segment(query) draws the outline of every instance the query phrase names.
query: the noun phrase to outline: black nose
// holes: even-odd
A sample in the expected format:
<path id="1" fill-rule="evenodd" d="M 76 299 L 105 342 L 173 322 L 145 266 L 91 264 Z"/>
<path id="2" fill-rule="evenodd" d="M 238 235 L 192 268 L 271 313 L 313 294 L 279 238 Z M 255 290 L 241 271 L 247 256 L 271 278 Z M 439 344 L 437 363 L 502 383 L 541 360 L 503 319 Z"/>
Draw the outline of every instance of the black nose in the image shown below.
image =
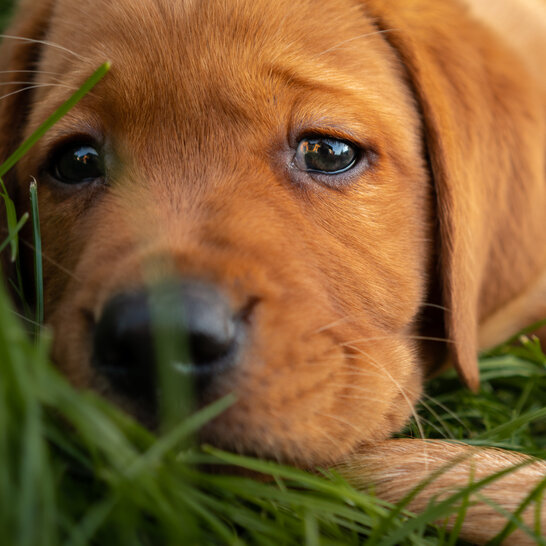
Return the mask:
<path id="1" fill-rule="evenodd" d="M 134 399 L 155 402 L 157 395 L 157 362 L 169 366 L 175 373 L 194 377 L 198 390 L 203 390 L 213 378 L 235 363 L 242 333 L 241 322 L 219 290 L 214 286 L 194 281 L 186 281 L 155 286 L 145 291 L 118 294 L 108 301 L 95 328 L 94 339 L 93 365 L 102 375 L 106 376 L 113 387 L 119 392 Z"/>

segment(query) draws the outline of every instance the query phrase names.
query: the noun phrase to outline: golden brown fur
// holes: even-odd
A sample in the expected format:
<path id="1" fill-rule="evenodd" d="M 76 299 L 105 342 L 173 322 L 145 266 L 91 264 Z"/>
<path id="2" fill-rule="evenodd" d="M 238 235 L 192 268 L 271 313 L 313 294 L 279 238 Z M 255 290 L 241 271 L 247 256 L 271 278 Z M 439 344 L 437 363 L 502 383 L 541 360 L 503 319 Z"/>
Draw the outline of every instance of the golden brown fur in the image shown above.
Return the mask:
<path id="1" fill-rule="evenodd" d="M 413 491 L 417 483 L 428 483 L 405 507 L 416 512 L 426 509 L 433 498 L 440 502 L 459 492 L 462 484 L 476 484 L 498 473 L 505 473 L 484 486 L 476 486 L 477 491 L 467 497 L 460 495 L 455 506 L 461 506 L 467 501 L 462 537 L 473 543 L 483 544 L 502 531 L 507 523 L 507 518 L 491 507 L 492 503 L 511 513 L 519 513 L 520 506 L 536 485 L 540 483 L 546 473 L 546 461 L 533 461 L 517 453 L 493 449 L 479 449 L 460 444 L 437 441 L 406 440 L 402 439 L 377 443 L 373 449 L 353 455 L 341 463 L 337 470 L 356 486 L 365 489 L 372 488 L 381 498 L 396 503 Z M 533 531 L 544 528 L 544 508 L 536 498 L 525 503 L 521 518 L 531 533 L 519 529 L 509 534 L 503 544 L 523 545 L 538 543 L 531 537 Z M 457 511 L 448 522 L 449 527 L 458 515 Z"/>
<path id="2" fill-rule="evenodd" d="M 56 334 L 52 358 L 76 385 L 99 389 L 138 415 L 139 407 L 113 393 L 90 367 L 91 329 L 112 294 L 172 275 L 204 279 L 222 288 L 236 309 L 257 300 L 246 350 L 236 372 L 217 385 L 218 393 L 234 390 L 239 402 L 209 426 L 204 437 L 220 446 L 308 466 L 338 464 L 345 460 L 353 472 L 384 484 L 387 498 L 394 500 L 424 475 L 408 462 L 424 453 L 421 442 L 382 442 L 404 425 L 421 393 L 422 378 L 443 363 L 446 351 L 469 387 L 479 386 L 476 351 L 546 314 L 546 251 L 545 209 L 546 89 L 534 52 L 525 57 L 523 42 L 480 20 L 461 1 L 391 0 L 324 0 L 318 10 L 311 0 L 287 1 L 96 0 L 92 5 L 74 0 L 26 0 L 9 34 L 41 41 L 5 39 L 0 52 L 2 99 L 0 103 L 0 161 L 72 93 L 99 64 L 110 59 L 113 69 L 83 101 L 60 121 L 5 180 L 23 209 L 31 176 L 38 178 L 44 254 L 46 320 Z M 319 130 L 350 140 L 373 152 L 371 166 L 348 175 L 337 189 L 288 169 L 296 140 L 306 132 Z M 83 133 L 103 143 L 112 165 L 108 187 L 95 183 L 80 189 L 58 187 L 44 176 L 43 165 L 60 139 Z M 376 454 L 405 469 L 408 482 L 394 495 L 398 481 L 376 463 L 360 467 Z M 537 462 L 533 472 L 514 474 L 515 486 L 529 491 L 545 469 Z M 440 451 L 428 448 L 431 469 L 460 450 L 446 443 Z M 473 531 L 485 515 L 470 511 L 465 528 L 472 539 L 485 541 Z M 487 520 L 493 533 L 505 518 L 487 508 Z M 513 506 L 500 484 L 493 495 L 500 505 Z M 448 344 L 428 344 L 422 339 L 436 335 L 448 338 Z M 430 487 L 429 495 L 442 490 L 442 478 Z M 532 20 L 546 20 L 537 6 Z M 533 42 L 546 45 L 537 32 Z"/>

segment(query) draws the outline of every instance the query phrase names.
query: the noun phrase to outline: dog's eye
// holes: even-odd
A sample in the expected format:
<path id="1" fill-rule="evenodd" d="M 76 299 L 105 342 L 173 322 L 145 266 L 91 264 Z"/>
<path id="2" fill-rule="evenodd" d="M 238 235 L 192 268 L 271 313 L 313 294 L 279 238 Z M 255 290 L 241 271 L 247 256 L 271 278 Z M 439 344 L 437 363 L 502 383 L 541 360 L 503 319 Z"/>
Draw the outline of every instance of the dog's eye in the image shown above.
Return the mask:
<path id="1" fill-rule="evenodd" d="M 64 184 L 78 184 L 91 181 L 104 176 L 104 167 L 103 160 L 100 154 L 94 146 L 88 144 L 76 143 L 71 143 L 60 148 L 54 155 L 49 169 L 52 176 Z"/>
<path id="2" fill-rule="evenodd" d="M 329 138 L 304 138 L 299 143 L 296 151 L 295 160 L 295 165 L 302 171 L 323 173 L 328 174 L 338 174 L 348 170 L 354 166 L 358 158 L 358 151 L 354 146 L 345 141 Z"/>

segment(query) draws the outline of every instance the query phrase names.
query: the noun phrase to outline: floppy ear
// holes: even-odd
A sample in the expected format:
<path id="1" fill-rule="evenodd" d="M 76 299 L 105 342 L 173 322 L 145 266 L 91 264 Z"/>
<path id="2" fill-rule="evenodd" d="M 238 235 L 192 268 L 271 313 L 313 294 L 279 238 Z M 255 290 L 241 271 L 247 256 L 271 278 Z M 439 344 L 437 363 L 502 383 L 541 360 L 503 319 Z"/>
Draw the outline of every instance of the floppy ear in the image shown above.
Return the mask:
<path id="1" fill-rule="evenodd" d="M 543 221 L 546 205 L 544 177 L 544 105 L 537 85 L 516 54 L 504 45 L 502 38 L 473 18 L 458 0 L 445 0 L 431 3 L 423 0 L 369 0 L 364 2 L 364 9 L 382 32 L 383 37 L 396 51 L 406 70 L 408 81 L 422 115 L 426 142 L 437 205 L 439 257 L 437 274 L 440 278 L 447 336 L 450 341 L 451 359 L 467 385 L 476 390 L 479 384 L 477 361 L 479 323 L 507 308 L 534 282 L 544 265 L 543 253 L 536 250 L 544 247 L 546 230 Z M 512 317 L 511 324 L 516 329 L 526 325 L 518 323 L 533 314 L 523 311 L 521 317 Z M 546 312 L 543 306 L 535 312 Z"/>
<path id="2" fill-rule="evenodd" d="M 0 48 L 0 164 L 7 159 L 22 141 L 24 127 L 32 99 L 35 74 L 40 58 L 43 45 L 41 42 L 47 34 L 49 17 L 51 10 L 52 0 L 25 0 L 19 3 L 18 14 L 10 27 L 5 31 Z M 11 198 L 16 200 L 18 190 L 15 183 L 15 175 L 12 169 L 3 179 Z M 0 199 L 0 243 L 7 233 L 4 204 Z M 10 268 L 7 257 L 8 253 L 6 250 L 0 258 L 0 262 L 7 274 Z"/>
<path id="3" fill-rule="evenodd" d="M 11 26 L 4 32 L 0 49 L 0 124 L 0 163 L 17 147 L 20 142 L 22 131 L 32 96 L 32 87 L 34 79 L 33 70 L 37 69 L 43 45 L 41 41 L 46 37 L 52 4 L 51 0 L 42 0 L 38 2 L 31 0 L 24 0 L 19 6 L 17 15 Z"/>

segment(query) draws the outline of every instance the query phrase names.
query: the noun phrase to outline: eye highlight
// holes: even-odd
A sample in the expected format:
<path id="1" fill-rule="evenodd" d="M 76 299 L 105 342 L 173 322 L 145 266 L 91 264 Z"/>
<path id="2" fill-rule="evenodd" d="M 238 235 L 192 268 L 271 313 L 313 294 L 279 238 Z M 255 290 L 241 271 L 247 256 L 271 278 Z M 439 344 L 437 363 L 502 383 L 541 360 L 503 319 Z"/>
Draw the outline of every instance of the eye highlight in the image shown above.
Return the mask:
<path id="1" fill-rule="evenodd" d="M 352 168 L 357 162 L 359 153 L 357 148 L 353 145 L 343 140 L 324 137 L 315 137 L 311 138 L 304 138 L 298 144 L 295 155 L 294 162 L 297 168 L 303 171 L 310 172 L 314 172 L 333 175 L 342 173 Z"/>
<path id="2" fill-rule="evenodd" d="M 64 184 L 75 185 L 93 181 L 104 176 L 105 172 L 103 159 L 96 147 L 88 143 L 76 142 L 72 142 L 62 146 L 54 153 L 48 169 L 51 176 Z"/>

